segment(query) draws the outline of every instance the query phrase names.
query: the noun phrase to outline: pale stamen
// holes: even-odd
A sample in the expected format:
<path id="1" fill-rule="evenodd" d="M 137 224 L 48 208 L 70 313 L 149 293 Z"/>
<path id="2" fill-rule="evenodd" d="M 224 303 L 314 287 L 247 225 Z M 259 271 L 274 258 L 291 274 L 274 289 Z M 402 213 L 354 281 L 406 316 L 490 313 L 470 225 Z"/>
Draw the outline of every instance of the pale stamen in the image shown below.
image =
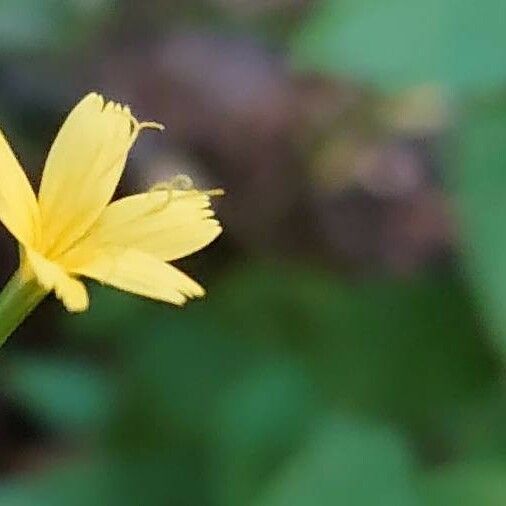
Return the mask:
<path id="1" fill-rule="evenodd" d="M 166 182 L 159 182 L 152 186 L 148 191 L 148 193 L 161 192 L 166 192 L 166 200 L 158 210 L 165 208 L 171 201 L 178 199 L 186 198 L 190 196 L 193 196 L 198 193 L 211 197 L 217 197 L 222 196 L 226 193 L 223 189 L 199 190 L 196 189 L 193 181 L 188 175 L 182 174 L 178 174 Z M 177 196 L 174 192 L 178 192 Z"/>

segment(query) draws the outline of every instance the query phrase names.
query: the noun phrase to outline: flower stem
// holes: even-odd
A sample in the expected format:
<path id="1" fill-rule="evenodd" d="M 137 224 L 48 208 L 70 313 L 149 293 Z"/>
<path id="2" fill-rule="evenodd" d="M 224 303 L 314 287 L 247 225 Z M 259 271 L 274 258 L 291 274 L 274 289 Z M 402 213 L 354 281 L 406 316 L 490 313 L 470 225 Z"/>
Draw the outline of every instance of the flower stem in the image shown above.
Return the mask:
<path id="1" fill-rule="evenodd" d="M 0 293 L 0 347 L 4 344 L 7 339 L 44 298 L 47 293 L 33 278 L 29 280 L 24 279 L 18 270 L 11 278 Z"/>

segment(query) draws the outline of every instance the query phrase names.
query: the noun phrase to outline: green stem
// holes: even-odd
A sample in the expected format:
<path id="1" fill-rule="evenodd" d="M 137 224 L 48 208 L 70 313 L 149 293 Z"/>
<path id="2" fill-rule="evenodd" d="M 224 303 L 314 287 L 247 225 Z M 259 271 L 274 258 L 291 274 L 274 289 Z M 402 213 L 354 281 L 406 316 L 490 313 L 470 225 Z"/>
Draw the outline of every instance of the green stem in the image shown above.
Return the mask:
<path id="1" fill-rule="evenodd" d="M 25 281 L 18 270 L 11 278 L 0 293 L 0 347 L 4 344 L 7 339 L 44 298 L 47 293 L 34 279 Z"/>

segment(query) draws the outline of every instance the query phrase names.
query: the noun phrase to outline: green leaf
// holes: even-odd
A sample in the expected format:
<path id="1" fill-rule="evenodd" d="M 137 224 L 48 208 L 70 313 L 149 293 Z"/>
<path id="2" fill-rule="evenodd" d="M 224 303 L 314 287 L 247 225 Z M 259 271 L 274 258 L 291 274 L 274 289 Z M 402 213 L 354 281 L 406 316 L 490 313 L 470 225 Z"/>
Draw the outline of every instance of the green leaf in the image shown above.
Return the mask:
<path id="1" fill-rule="evenodd" d="M 172 440 L 174 431 L 179 431 L 180 437 L 199 437 L 206 434 L 212 425 L 210 416 L 216 404 L 228 387 L 250 368 L 266 356 L 264 350 L 257 346 L 236 340 L 232 335 L 223 333 L 223 329 L 206 306 L 195 305 L 182 311 L 178 311 L 161 304 L 152 315 L 152 320 L 144 325 L 143 329 L 135 334 L 136 350 L 122 357 L 125 383 L 121 386 L 127 394 L 124 398 L 122 430 L 117 435 L 121 444 L 137 444 L 159 447 Z M 134 433 L 123 433 L 131 429 Z"/>
<path id="2" fill-rule="evenodd" d="M 496 364 L 480 330 L 472 302 L 459 282 L 447 275 L 421 277 L 408 281 L 386 279 L 351 283 L 346 283 L 329 273 L 311 271 L 292 266 L 274 264 L 239 272 L 223 281 L 224 289 L 214 295 L 213 303 L 220 307 L 221 330 L 241 342 L 259 342 L 295 355 L 308 364 L 322 394 L 344 408 L 381 417 L 392 417 L 401 422 L 432 424 L 435 412 L 451 408 L 495 380 Z"/>
<path id="3" fill-rule="evenodd" d="M 428 82 L 446 85 L 458 91 L 473 92 L 482 92 L 501 88 L 506 81 L 506 68 L 503 63 L 506 52 L 506 3 L 502 0 L 484 0 L 480 2 L 473 0 L 358 0 L 354 2 L 338 0 L 325 0 L 304 25 L 293 43 L 293 61 L 299 68 L 327 73 L 347 74 L 355 79 L 376 84 L 389 91 Z"/>
<path id="4" fill-rule="evenodd" d="M 460 216 L 460 229 L 464 241 L 467 271 L 475 288 L 482 311 L 494 331 L 499 351 L 506 355 L 506 200 L 504 196 L 506 185 L 506 103 L 492 100 L 490 103 L 478 104 L 468 110 L 466 118 L 458 133 L 457 142 L 458 153 L 455 174 L 455 189 L 458 200 Z"/>
<path id="5" fill-rule="evenodd" d="M 506 424 L 506 393 L 503 382 L 498 381 L 493 387 L 481 392 L 468 402 L 462 403 L 452 410 L 448 412 L 443 423 L 440 428 L 440 440 L 445 442 L 446 449 L 456 459 L 467 462 L 479 460 L 502 459 L 506 453 L 506 432 L 504 428 Z M 438 447 L 439 457 L 443 455 L 440 450 L 444 449 L 440 443 Z"/>
<path id="6" fill-rule="evenodd" d="M 106 11 L 109 0 L 97 0 L 91 1 L 71 0 L 63 3 L 57 0 L 46 0 L 42 2 L 38 0 L 3 0 L 0 4 L 0 51 L 8 56 L 14 53 L 38 52 L 50 49 L 60 50 L 79 41 L 88 30 L 96 28 L 96 23 Z"/>
<path id="7" fill-rule="evenodd" d="M 49 426 L 68 432 L 92 432 L 103 425 L 110 416 L 114 405 L 110 381 L 104 373 L 89 364 L 47 356 L 11 355 L 5 362 L 4 368 L 5 374 L 4 387 L 8 396 Z"/>
<path id="8" fill-rule="evenodd" d="M 441 469 L 431 473 L 422 481 L 420 489 L 426 506 L 503 506 L 506 502 L 506 465 L 502 463 L 479 463 L 461 464 Z"/>
<path id="9" fill-rule="evenodd" d="M 164 455 L 138 456 L 131 458 L 96 455 L 89 459 L 75 462 L 71 461 L 56 467 L 49 467 L 33 476 L 24 475 L 16 480 L 4 480 L 0 486 L 0 504 L 11 506 L 87 506 L 99 504 L 110 506 L 125 506 L 178 504 L 183 505 L 204 504 L 204 484 L 202 478 L 198 473 L 196 463 L 177 453 L 169 457 Z"/>
<path id="10" fill-rule="evenodd" d="M 142 334 L 151 329 L 161 315 L 159 304 L 116 289 L 91 283 L 90 290 L 90 296 L 91 302 L 89 311 L 78 314 L 62 313 L 60 319 L 64 333 L 70 337 L 77 346 L 90 346 L 109 347 L 115 350 L 133 354 L 133 350 L 138 348 L 138 335 Z M 164 305 L 166 311 L 171 309 Z"/>
<path id="11" fill-rule="evenodd" d="M 247 504 L 256 494 L 268 475 L 277 467 L 294 451 L 299 441 L 322 411 L 323 403 L 319 402 L 316 386 L 312 385 L 305 369 L 283 357 L 247 371 L 242 378 L 230 385 L 215 407 L 213 437 L 215 462 L 214 468 L 215 482 L 218 486 L 219 504 L 233 506 L 239 504 Z"/>
<path id="12" fill-rule="evenodd" d="M 389 419 L 424 430 L 433 430 L 439 418 L 495 381 L 497 364 L 477 321 L 476 311 L 462 283 L 448 275 L 426 276 L 411 280 L 379 280 L 348 283 L 331 273 L 294 265 L 273 263 L 262 265 L 250 264 L 247 269 L 233 271 L 211 290 L 206 300 L 188 305 L 183 311 L 109 291 L 99 291 L 106 298 L 96 299 L 88 316 L 68 318 L 75 330 L 98 343 L 113 336 L 122 370 L 123 412 L 116 435 L 119 444 L 162 445 L 171 440 L 175 431 L 182 438 L 216 434 L 214 414 L 225 409 L 224 398 L 236 390 L 244 392 L 234 411 L 232 403 L 222 422 L 235 419 L 241 428 L 248 420 L 253 425 L 244 427 L 243 438 L 270 437 L 262 413 L 274 410 L 276 388 L 288 388 L 286 410 L 305 410 L 310 403 L 338 406 L 345 411 Z M 314 385 L 313 399 L 308 398 L 307 385 Z M 277 373 L 267 364 L 284 364 Z M 258 408 L 258 419 L 250 414 Z M 282 427 L 282 414 L 277 419 Z"/>
<path id="13" fill-rule="evenodd" d="M 356 506 L 413 506 L 419 504 L 415 487 L 412 481 L 413 462 L 400 437 L 390 430 L 380 427 L 370 426 L 356 421 L 337 421 L 315 433 L 305 446 L 278 475 L 267 488 L 258 501 L 253 502 L 254 506 L 333 506 L 337 505 Z"/>

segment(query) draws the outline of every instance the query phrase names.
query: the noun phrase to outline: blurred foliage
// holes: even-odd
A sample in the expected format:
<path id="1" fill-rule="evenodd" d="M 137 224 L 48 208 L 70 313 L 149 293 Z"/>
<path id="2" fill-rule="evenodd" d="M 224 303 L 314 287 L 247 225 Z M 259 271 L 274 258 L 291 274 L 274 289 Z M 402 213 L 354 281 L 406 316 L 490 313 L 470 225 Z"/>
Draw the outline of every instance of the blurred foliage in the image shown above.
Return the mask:
<path id="1" fill-rule="evenodd" d="M 346 504 L 352 506 L 375 504 L 379 506 L 413 506 L 419 504 L 415 489 L 411 480 L 412 460 L 401 439 L 395 434 L 387 430 L 376 427 L 367 427 L 355 421 L 337 421 L 321 429 L 311 439 L 307 446 L 286 467 L 271 488 L 267 490 L 264 497 L 254 504 L 261 506 L 299 506 L 311 504 Z"/>
<path id="2" fill-rule="evenodd" d="M 103 371 L 95 368 L 89 363 L 81 363 L 74 360 L 32 355 L 16 355 L 10 358 L 6 375 L 6 384 L 10 395 L 26 404 L 26 409 L 35 410 L 41 421 L 52 427 L 73 433 L 93 432 L 101 422 L 107 415 L 107 406 L 111 406 L 113 398 L 109 382 Z"/>
<path id="3" fill-rule="evenodd" d="M 444 440 L 448 422 L 463 403 L 472 404 L 496 381 L 496 367 L 482 340 L 476 337 L 476 323 L 460 284 L 450 279 L 422 279 L 412 282 L 377 281 L 350 285 L 324 273 L 316 273 L 297 266 L 264 264 L 236 270 L 211 289 L 214 296 L 181 312 L 102 288 L 94 291 L 91 311 L 83 316 L 65 315 L 66 333 L 77 337 L 72 342 L 92 357 L 105 348 L 115 349 L 116 361 L 102 364 L 108 375 L 74 362 L 14 355 L 4 357 L 10 395 L 37 418 L 71 435 L 86 427 L 88 445 L 95 447 L 99 462 L 79 463 L 90 471 L 52 471 L 40 477 L 33 490 L 39 497 L 52 489 L 53 480 L 62 480 L 61 501 L 53 495 L 51 504 L 82 504 L 113 494 L 107 504 L 136 504 L 141 491 L 134 488 L 140 465 L 154 482 L 149 492 L 164 500 L 180 498 L 184 485 L 200 479 L 204 504 L 250 504 L 259 505 L 312 504 L 366 504 L 374 498 L 377 504 L 419 504 L 415 476 L 415 460 L 394 427 L 408 429 L 416 446 L 431 438 Z M 451 458 L 462 449 L 456 440 L 427 454 L 428 461 Z M 6 497 L 24 497 L 26 486 L 11 486 Z M 108 466 L 107 474 L 111 478 L 102 483 L 105 471 L 97 473 L 96 466 Z M 194 504 L 191 494 L 177 504 Z M 343 420 L 332 415 L 336 409 L 348 416 Z M 133 488 L 124 499 L 124 482 Z M 461 446 L 469 435 L 463 429 Z"/>
<path id="4" fill-rule="evenodd" d="M 390 91 L 398 91 L 404 88 L 426 82 L 447 85 L 454 90 L 474 93 L 501 89 L 506 78 L 506 71 L 503 56 L 506 52 L 506 34 L 504 28 L 506 6 L 502 0 L 485 0 L 479 3 L 471 0 L 387 0 L 379 2 L 375 0 L 324 0 L 316 8 L 308 22 L 303 25 L 299 33 L 294 39 L 294 62 L 301 68 L 349 75 L 360 82 L 372 83 Z"/>
<path id="5" fill-rule="evenodd" d="M 0 51 L 3 57 L 11 57 L 35 53 L 60 52 L 65 53 L 74 46 L 84 42 L 89 35 L 97 29 L 97 24 L 111 6 L 109 0 L 70 0 L 63 2 L 56 0 L 46 0 L 42 2 L 37 0 L 3 0 L 0 5 Z"/>
<path id="6" fill-rule="evenodd" d="M 466 107 L 465 119 L 459 129 L 457 140 L 457 177 L 452 178 L 458 195 L 462 218 L 463 235 L 467 243 L 469 271 L 479 293 L 483 314 L 492 323 L 497 339 L 496 343 L 502 354 L 506 353 L 506 292 L 506 258 L 504 254 L 506 250 L 505 235 L 501 233 L 503 220 L 506 210 L 503 192 L 506 182 L 504 163 L 505 158 L 506 120 L 506 106 L 502 97 L 489 97 L 470 104 Z"/>
<path id="7" fill-rule="evenodd" d="M 421 487 L 422 495 L 427 506 L 459 505 L 464 506 L 473 506 L 477 505 L 498 506 L 504 504 L 506 497 L 506 469 L 503 462 L 495 462 L 474 463 L 457 465 L 440 473 L 433 473 L 424 479 Z"/>

